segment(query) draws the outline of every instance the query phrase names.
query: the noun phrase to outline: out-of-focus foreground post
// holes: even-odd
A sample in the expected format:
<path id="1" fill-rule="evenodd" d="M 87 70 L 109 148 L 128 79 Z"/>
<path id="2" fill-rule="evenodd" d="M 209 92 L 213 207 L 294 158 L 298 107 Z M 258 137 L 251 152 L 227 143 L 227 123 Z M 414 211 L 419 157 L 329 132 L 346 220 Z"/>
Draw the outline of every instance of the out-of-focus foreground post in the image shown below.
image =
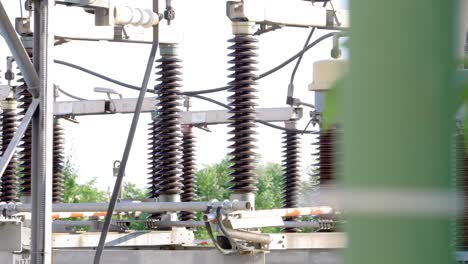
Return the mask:
<path id="1" fill-rule="evenodd" d="M 359 0 L 350 2 L 351 16 L 350 53 L 350 74 L 344 97 L 344 154 L 343 183 L 346 190 L 379 191 L 387 193 L 396 208 L 408 201 L 398 196 L 399 192 L 423 192 L 429 197 L 432 192 L 450 192 L 450 143 L 453 124 L 453 111 L 455 102 L 454 83 L 455 65 L 455 2 L 450 0 L 443 1 L 435 0 Z M 453 258 L 452 249 L 449 245 L 450 235 L 450 214 L 411 214 L 395 212 L 382 214 L 355 212 L 350 211 L 348 224 L 349 244 L 345 255 L 347 264 L 376 264 L 417 263 L 432 264 L 451 263 Z M 373 201 L 372 195 L 368 201 Z"/>

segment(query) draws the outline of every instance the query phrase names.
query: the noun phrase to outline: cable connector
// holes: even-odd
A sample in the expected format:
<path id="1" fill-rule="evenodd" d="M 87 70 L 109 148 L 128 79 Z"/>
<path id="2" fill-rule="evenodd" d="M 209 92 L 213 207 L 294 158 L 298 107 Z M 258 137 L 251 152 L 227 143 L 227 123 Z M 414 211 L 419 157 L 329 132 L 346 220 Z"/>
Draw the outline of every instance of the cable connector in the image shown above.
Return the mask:
<path id="1" fill-rule="evenodd" d="M 164 18 L 167 20 L 168 24 L 169 25 L 170 25 L 170 21 L 175 19 L 175 12 L 173 8 L 171 7 L 173 6 L 168 6 L 164 12 Z"/>
<path id="2" fill-rule="evenodd" d="M 335 59 L 339 59 L 342 55 L 341 48 L 340 50 L 340 45 L 339 41 L 342 36 L 342 34 L 335 34 L 333 37 L 333 47 L 331 51 L 331 57 Z"/>

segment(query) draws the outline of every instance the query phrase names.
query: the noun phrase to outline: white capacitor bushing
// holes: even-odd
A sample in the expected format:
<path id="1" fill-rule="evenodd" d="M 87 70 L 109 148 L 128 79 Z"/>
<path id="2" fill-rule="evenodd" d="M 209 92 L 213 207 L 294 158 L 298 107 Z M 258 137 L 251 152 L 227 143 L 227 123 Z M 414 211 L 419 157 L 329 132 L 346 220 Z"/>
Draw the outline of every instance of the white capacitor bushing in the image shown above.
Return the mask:
<path id="1" fill-rule="evenodd" d="M 342 60 L 321 60 L 323 61 L 318 61 L 313 64 L 313 82 L 309 86 L 309 90 L 314 91 L 322 91 L 327 90 L 339 79 L 346 73 L 347 69 L 347 65 L 346 61 Z"/>
<path id="2" fill-rule="evenodd" d="M 124 25 L 128 25 L 139 26 L 146 27 L 144 28 L 150 27 L 159 23 L 159 15 L 155 13 L 150 9 L 134 8 L 127 6 L 116 6 L 114 9 L 114 18 L 115 24 Z"/>
<path id="3" fill-rule="evenodd" d="M 232 33 L 235 35 L 252 35 L 255 33 L 256 29 L 256 23 L 247 21 L 248 22 L 240 21 L 235 21 L 237 22 L 232 22 Z"/>
<path id="4" fill-rule="evenodd" d="M 11 110 L 16 109 L 16 101 L 14 100 L 10 100 L 6 99 L 8 100 L 2 100 L 0 104 L 1 108 L 1 109 L 6 110 Z"/>

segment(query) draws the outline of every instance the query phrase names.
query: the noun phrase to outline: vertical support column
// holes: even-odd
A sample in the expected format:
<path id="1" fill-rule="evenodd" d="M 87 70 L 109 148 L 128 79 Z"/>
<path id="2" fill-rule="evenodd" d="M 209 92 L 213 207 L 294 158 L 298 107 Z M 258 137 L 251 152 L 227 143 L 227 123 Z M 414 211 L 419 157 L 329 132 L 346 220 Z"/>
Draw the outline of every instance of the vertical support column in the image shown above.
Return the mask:
<path id="1" fill-rule="evenodd" d="M 34 36 L 34 65 L 39 75 L 40 82 L 39 109 L 33 117 L 33 156 L 32 160 L 33 164 L 32 171 L 32 228 L 31 251 L 31 263 L 36 264 L 51 264 L 51 238 L 52 232 L 51 223 L 52 201 L 52 165 L 53 117 L 53 100 L 54 94 L 49 71 L 51 65 L 50 52 L 53 47 L 53 36 L 49 31 L 49 18 L 54 7 L 54 1 L 46 0 L 36 0 L 34 3 L 34 17 L 35 21 Z"/>
<path id="2" fill-rule="evenodd" d="M 350 193 L 369 190 L 391 194 L 391 204 L 405 203 L 398 192 L 423 192 L 429 196 L 433 192 L 448 192 L 450 188 L 450 144 L 453 125 L 455 97 L 454 92 L 455 54 L 455 1 L 397 0 L 363 0 L 350 2 L 351 13 L 350 50 L 350 74 L 344 94 L 344 185 Z M 450 245 L 450 215 L 425 215 L 395 213 L 391 214 L 355 213 L 351 211 L 348 217 L 348 248 L 345 255 L 347 264 L 371 264 L 420 263 L 429 264 L 452 263 L 453 257 Z M 374 199 L 369 194 L 369 202 Z"/>

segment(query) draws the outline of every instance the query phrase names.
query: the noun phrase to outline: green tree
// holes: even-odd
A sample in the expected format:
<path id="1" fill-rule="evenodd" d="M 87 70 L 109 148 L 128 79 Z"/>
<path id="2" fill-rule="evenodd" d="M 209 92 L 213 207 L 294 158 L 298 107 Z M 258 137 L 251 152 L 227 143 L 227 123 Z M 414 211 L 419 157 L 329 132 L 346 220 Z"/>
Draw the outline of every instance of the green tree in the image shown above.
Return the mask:
<path id="1" fill-rule="evenodd" d="M 96 177 L 83 184 L 79 184 L 77 181 L 77 172 L 70 161 L 71 160 L 67 160 L 64 167 L 64 203 L 83 203 L 100 202 L 104 202 L 108 200 L 108 196 L 105 191 L 101 191 L 95 187 L 96 183 Z"/>
<path id="2" fill-rule="evenodd" d="M 196 172 L 195 174 L 197 178 L 197 195 L 199 200 L 204 201 L 209 201 L 213 199 L 221 200 L 229 199 L 230 194 L 228 190 L 229 184 L 229 178 L 228 176 L 230 172 L 229 167 L 230 164 L 227 157 L 218 163 L 206 166 L 202 169 Z"/>
<path id="3" fill-rule="evenodd" d="M 282 205 L 281 197 L 282 189 L 282 178 L 283 172 L 281 166 L 278 164 L 272 163 L 268 163 L 263 166 L 258 166 L 257 170 L 258 180 L 258 190 L 256 196 L 256 209 L 265 209 L 280 208 Z"/>
<path id="4" fill-rule="evenodd" d="M 136 184 L 129 182 L 125 182 L 123 186 L 123 190 L 122 198 L 126 200 L 142 200 L 146 198 L 146 194 L 144 190 L 145 189 L 138 188 L 136 185 Z"/>
<path id="5" fill-rule="evenodd" d="M 229 199 L 229 172 L 230 174 L 229 166 L 230 164 L 227 157 L 220 162 L 207 166 L 196 173 L 197 179 L 197 194 L 200 201 L 208 201 L 214 199 L 222 200 Z M 258 189 L 256 196 L 256 209 L 268 209 L 281 207 L 281 188 L 282 184 L 281 180 L 282 176 L 282 170 L 280 165 L 272 163 L 269 163 L 265 165 L 258 165 L 256 172 L 258 176 Z"/>

